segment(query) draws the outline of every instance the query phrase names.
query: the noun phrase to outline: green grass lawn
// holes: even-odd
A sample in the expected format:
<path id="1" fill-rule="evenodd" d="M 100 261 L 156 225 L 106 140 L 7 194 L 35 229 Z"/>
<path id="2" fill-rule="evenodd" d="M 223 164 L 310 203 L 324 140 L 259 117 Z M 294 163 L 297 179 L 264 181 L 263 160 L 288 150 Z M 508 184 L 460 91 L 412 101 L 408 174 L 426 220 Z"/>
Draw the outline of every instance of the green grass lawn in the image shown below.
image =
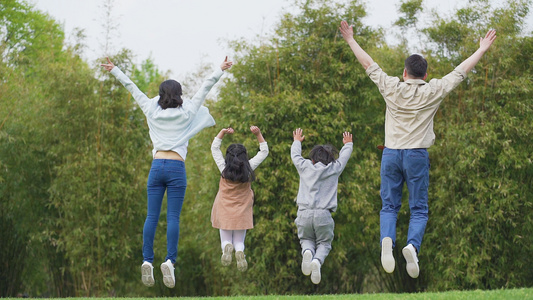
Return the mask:
<path id="1" fill-rule="evenodd" d="M 216 299 L 248 300 L 297 300 L 301 299 L 308 300 L 320 299 L 333 300 L 345 300 L 349 299 L 360 300 L 417 300 L 426 299 L 431 300 L 435 299 L 439 300 L 458 299 L 472 300 L 499 299 L 507 300 L 520 299 L 533 299 L 533 288 L 523 288 L 519 289 L 508 289 L 484 291 L 480 290 L 470 291 L 456 291 L 433 293 L 428 292 L 424 293 L 400 294 L 383 293 L 377 294 L 357 294 L 335 295 L 316 295 L 308 296 L 304 295 L 286 296 L 246 296 L 224 297 L 184 297 L 179 299 L 199 299 L 203 300 Z M 121 298 L 127 300 L 169 300 L 177 298 Z M 92 299 L 94 298 L 68 298 L 71 300 Z M 97 298 L 100 300 L 106 299 L 113 300 L 117 298 Z"/>

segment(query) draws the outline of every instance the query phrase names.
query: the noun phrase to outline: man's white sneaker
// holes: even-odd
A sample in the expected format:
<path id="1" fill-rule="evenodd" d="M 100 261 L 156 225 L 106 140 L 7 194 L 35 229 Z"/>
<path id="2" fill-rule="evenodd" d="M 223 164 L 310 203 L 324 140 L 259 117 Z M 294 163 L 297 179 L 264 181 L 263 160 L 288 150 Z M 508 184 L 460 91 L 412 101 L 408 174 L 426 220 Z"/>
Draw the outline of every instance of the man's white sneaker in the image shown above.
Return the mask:
<path id="1" fill-rule="evenodd" d="M 406 269 L 409 276 L 413 278 L 417 278 L 419 275 L 420 270 L 419 269 L 418 260 L 416 251 L 415 247 L 411 244 L 408 245 L 402 249 L 402 253 L 407 263 L 406 265 Z"/>
<path id="2" fill-rule="evenodd" d="M 225 245 L 222 256 L 221 257 L 221 262 L 223 266 L 228 266 L 231 264 L 232 260 L 232 255 L 234 248 L 234 246 L 230 243 L 229 243 Z"/>
<path id="3" fill-rule="evenodd" d="M 163 281 L 165 285 L 169 288 L 173 288 L 175 286 L 175 282 L 174 267 L 170 259 L 167 260 L 167 261 L 161 264 L 161 271 L 163 275 Z"/>
<path id="4" fill-rule="evenodd" d="M 320 268 L 321 270 L 321 265 L 318 259 L 313 259 L 311 263 L 311 279 L 312 283 L 317 284 L 319 284 L 321 280 L 321 273 Z"/>
<path id="5" fill-rule="evenodd" d="M 237 269 L 242 272 L 246 271 L 248 266 L 247 262 L 244 255 L 243 251 L 236 251 L 235 254 L 237 266 Z"/>
<path id="6" fill-rule="evenodd" d="M 393 254 L 393 246 L 392 239 L 389 237 L 384 237 L 381 244 L 382 248 L 381 255 L 381 260 L 382 266 L 387 273 L 391 273 L 394 271 L 395 267 L 395 262 Z"/>
<path id="7" fill-rule="evenodd" d="M 141 267 L 142 276 L 142 280 L 143 284 L 149 287 L 153 286 L 155 282 L 153 274 L 153 266 L 150 262 L 144 261 Z"/>
<path id="8" fill-rule="evenodd" d="M 303 274 L 307 276 L 309 276 L 311 273 L 311 262 L 313 258 L 312 252 L 309 250 L 305 250 L 303 254 L 301 269 Z"/>

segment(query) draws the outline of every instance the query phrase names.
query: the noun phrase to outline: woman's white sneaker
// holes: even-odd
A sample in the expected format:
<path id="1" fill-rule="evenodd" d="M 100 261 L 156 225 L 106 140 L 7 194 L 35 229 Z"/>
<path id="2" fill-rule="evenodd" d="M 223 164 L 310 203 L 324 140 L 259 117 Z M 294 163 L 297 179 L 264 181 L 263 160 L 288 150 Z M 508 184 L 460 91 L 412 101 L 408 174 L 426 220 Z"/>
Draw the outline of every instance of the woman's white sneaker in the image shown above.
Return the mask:
<path id="1" fill-rule="evenodd" d="M 163 275 L 163 282 L 168 288 L 172 288 L 175 286 L 175 282 L 174 267 L 170 259 L 167 260 L 167 261 L 161 264 L 161 271 Z"/>
<path id="2" fill-rule="evenodd" d="M 142 281 L 144 285 L 149 287 L 153 286 L 155 282 L 153 274 L 153 266 L 150 262 L 144 261 L 141 267 L 142 277 Z"/>

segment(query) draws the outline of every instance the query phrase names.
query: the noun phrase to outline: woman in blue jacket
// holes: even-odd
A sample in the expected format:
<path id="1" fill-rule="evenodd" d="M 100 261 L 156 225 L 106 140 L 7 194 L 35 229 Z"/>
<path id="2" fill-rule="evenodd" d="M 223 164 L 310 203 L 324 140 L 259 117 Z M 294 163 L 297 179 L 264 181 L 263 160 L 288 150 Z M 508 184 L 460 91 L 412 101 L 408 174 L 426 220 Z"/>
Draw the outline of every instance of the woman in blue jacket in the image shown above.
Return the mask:
<path id="1" fill-rule="evenodd" d="M 131 94 L 145 115 L 147 120 L 151 140 L 153 144 L 153 160 L 147 183 L 147 194 L 148 198 L 147 217 L 144 224 L 143 235 L 143 247 L 142 282 L 147 286 L 153 286 L 155 282 L 153 275 L 153 262 L 154 258 L 153 243 L 165 190 L 167 194 L 167 256 L 161 266 L 164 284 L 171 289 L 175 285 L 174 266 L 177 256 L 177 248 L 179 237 L 179 221 L 187 184 L 185 166 L 184 162 L 187 154 L 188 140 L 205 128 L 215 125 L 215 121 L 203 104 L 207 95 L 213 86 L 222 76 L 225 70 L 232 66 L 232 62 L 226 58 L 223 63 L 210 76 L 206 78 L 198 92 L 191 99 L 183 102 L 181 84 L 174 80 L 167 80 L 161 83 L 158 96 L 150 99 L 117 67 L 107 58 L 108 63 L 101 65 L 118 79 Z"/>

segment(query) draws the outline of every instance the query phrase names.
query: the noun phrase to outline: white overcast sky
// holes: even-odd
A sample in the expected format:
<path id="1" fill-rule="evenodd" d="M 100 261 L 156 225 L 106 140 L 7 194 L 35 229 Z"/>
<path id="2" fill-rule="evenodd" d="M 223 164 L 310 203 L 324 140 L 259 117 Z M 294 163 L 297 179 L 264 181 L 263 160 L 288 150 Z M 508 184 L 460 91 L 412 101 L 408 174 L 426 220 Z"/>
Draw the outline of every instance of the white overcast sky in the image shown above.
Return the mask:
<path id="1" fill-rule="evenodd" d="M 226 41 L 242 38 L 253 40 L 259 35 L 270 34 L 283 12 L 292 7 L 293 0 L 26 0 L 40 10 L 46 12 L 64 26 L 67 39 L 72 37 L 75 28 L 80 28 L 85 30 L 87 48 L 84 55 L 88 62 L 94 62 L 96 58 L 108 55 L 112 55 L 122 48 L 130 49 L 135 56 L 135 62 L 139 63 L 150 56 L 162 71 L 170 70 L 176 79 L 180 80 L 190 72 L 196 71 L 201 63 L 220 65 L 225 55 L 232 55 Z M 398 17 L 397 11 L 401 0 L 366 0 L 367 17 L 362 21 L 369 26 L 389 28 Z M 111 1 L 113 8 L 111 13 L 117 26 L 109 53 L 104 52 L 104 4 Z M 452 0 L 424 0 L 426 10 L 438 9 L 440 16 L 449 15 L 468 1 Z M 531 29 L 531 12 L 527 22 Z M 503 0 L 496 0 L 500 4 Z"/>

